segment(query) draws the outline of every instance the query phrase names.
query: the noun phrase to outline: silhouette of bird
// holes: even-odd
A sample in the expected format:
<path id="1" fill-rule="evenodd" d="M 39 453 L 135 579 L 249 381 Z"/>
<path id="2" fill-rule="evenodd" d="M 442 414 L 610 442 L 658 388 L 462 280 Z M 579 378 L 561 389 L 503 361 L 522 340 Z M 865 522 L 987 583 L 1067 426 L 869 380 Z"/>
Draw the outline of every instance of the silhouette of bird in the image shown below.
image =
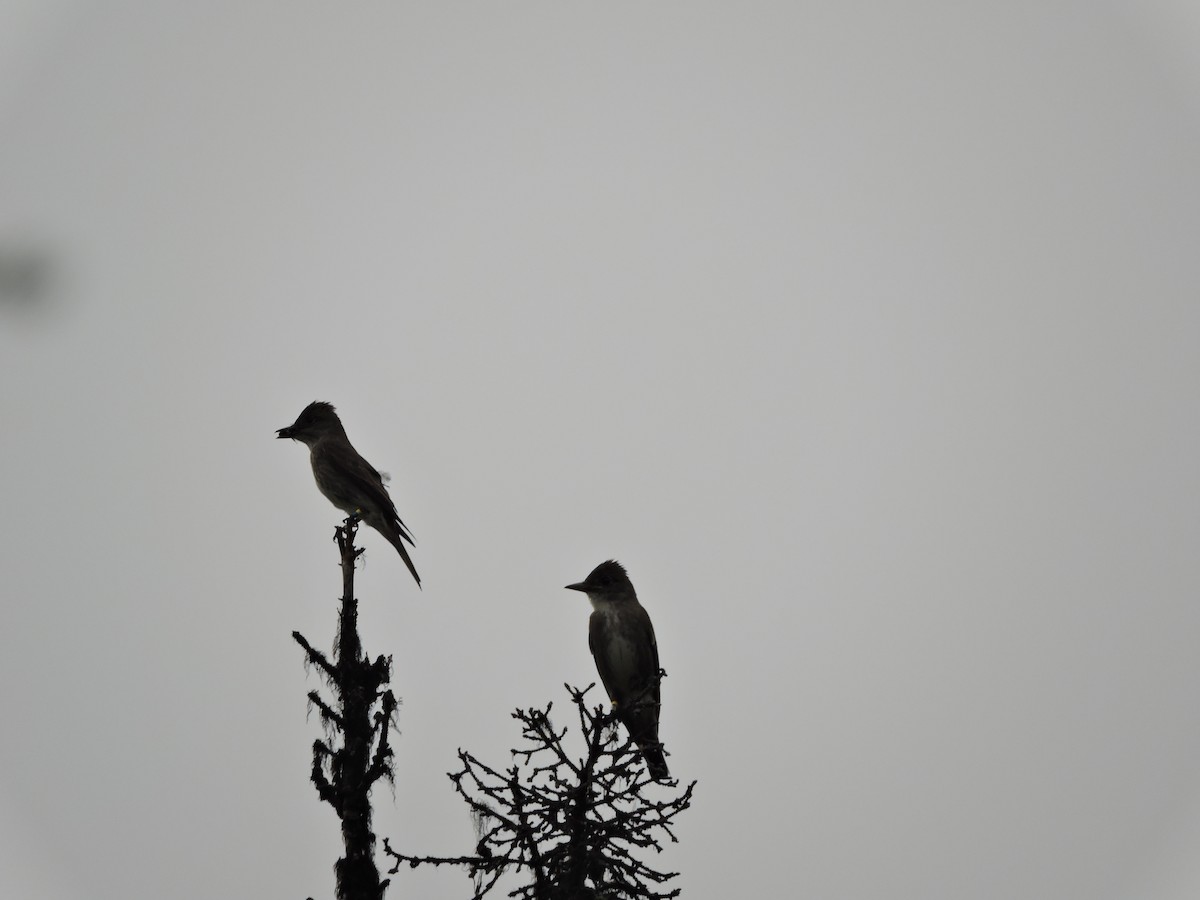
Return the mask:
<path id="1" fill-rule="evenodd" d="M 566 588 L 586 593 L 593 607 L 589 622 L 589 645 L 601 679 L 618 716 L 639 748 L 651 775 L 657 781 L 670 775 L 658 733 L 660 706 L 660 671 L 657 644 L 649 615 L 639 602 L 634 588 L 624 568 L 613 559 L 596 566 L 583 582 L 567 585 Z"/>
<path id="2" fill-rule="evenodd" d="M 278 430 L 277 437 L 300 441 L 309 447 L 312 469 L 318 489 L 335 507 L 351 515 L 356 515 L 381 534 L 394 546 L 419 586 L 421 581 L 404 543 L 414 544 L 413 539 L 400 518 L 384 484 L 382 476 L 352 446 L 334 407 L 327 402 L 315 401 L 307 406 L 292 425 Z"/>

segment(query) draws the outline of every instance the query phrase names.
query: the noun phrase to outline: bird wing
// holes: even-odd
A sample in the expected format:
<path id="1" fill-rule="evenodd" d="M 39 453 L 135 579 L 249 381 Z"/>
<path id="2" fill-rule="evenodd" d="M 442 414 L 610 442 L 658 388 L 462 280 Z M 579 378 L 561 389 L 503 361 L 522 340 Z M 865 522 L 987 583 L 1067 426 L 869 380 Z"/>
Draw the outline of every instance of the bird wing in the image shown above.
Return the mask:
<path id="1" fill-rule="evenodd" d="M 636 605 L 629 609 L 623 609 L 617 617 L 594 611 L 589 622 L 589 646 L 595 661 L 599 675 L 611 700 L 619 706 L 652 687 L 643 699 L 658 704 L 660 692 L 656 681 L 659 669 L 659 661 L 656 641 L 651 620 L 643 607 Z M 619 667 L 610 649 L 619 642 L 623 643 L 631 650 L 632 656 L 627 665 Z"/>
<path id="2" fill-rule="evenodd" d="M 401 536 L 411 544 L 413 540 L 400 518 L 377 470 L 347 443 L 343 445 L 337 444 L 327 444 L 316 447 L 312 455 L 312 462 L 319 484 L 332 485 L 345 479 L 347 491 L 344 497 L 329 497 L 333 502 L 345 511 L 352 512 L 355 502 L 367 501 L 373 508 L 368 512 L 376 512 L 397 526 Z"/>
<path id="3" fill-rule="evenodd" d="M 589 643 L 602 681 L 616 708 L 615 712 L 642 753 L 651 774 L 655 779 L 669 777 L 669 771 L 658 735 L 660 700 L 658 651 L 652 624 L 644 609 L 637 603 L 623 609 L 616 615 L 595 611 L 590 620 Z"/>
<path id="4" fill-rule="evenodd" d="M 644 608 L 639 605 L 637 609 L 639 627 L 646 639 L 638 645 L 644 647 L 636 668 L 640 678 L 640 684 L 636 686 L 638 691 L 645 690 L 647 686 L 651 687 L 646 698 L 657 707 L 660 702 L 660 690 L 659 677 L 660 665 L 656 639 L 652 623 Z M 656 711 L 654 720 L 658 720 Z"/>

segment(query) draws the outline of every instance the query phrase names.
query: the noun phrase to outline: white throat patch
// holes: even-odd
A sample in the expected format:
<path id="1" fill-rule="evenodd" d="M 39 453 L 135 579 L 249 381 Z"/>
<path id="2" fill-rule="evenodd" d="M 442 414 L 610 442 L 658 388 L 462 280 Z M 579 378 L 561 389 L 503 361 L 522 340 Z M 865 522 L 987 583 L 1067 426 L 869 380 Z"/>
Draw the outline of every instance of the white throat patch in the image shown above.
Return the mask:
<path id="1" fill-rule="evenodd" d="M 604 595 L 592 594 L 589 593 L 587 596 L 594 610 L 601 613 L 610 613 L 613 607 L 613 601 L 608 597 Z"/>

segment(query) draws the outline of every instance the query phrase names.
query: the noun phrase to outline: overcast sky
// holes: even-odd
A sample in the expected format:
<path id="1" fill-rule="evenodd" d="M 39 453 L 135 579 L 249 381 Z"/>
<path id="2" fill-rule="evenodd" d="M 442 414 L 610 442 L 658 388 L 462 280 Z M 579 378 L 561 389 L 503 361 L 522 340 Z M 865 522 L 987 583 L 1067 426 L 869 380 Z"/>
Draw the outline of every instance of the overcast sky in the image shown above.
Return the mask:
<path id="1" fill-rule="evenodd" d="M 314 489 L 304 447 L 273 438 L 312 399 L 334 402 L 356 447 L 382 471 L 415 538 L 420 592 L 383 538 L 366 531 L 360 621 L 368 652 L 393 655 L 400 728 L 395 793 L 375 792 L 376 831 L 412 853 L 459 854 L 474 846 L 470 820 L 446 778 L 460 746 L 500 766 L 518 737 L 512 707 L 567 702 L 561 684 L 594 681 L 584 596 L 561 589 L 609 557 L 624 562 L 655 624 L 664 668 L 662 731 L 674 774 L 700 785 L 661 863 L 690 897 L 789 896 L 827 900 L 1036 900 L 1040 898 L 1183 900 L 1200 895 L 1200 414 L 1200 16 L 1185 2 L 1120 3 L 92 4 L 41 1 L 0 6 L 0 498 L 0 895 L 38 900 L 332 896 L 338 824 L 308 783 L 314 687 L 291 631 L 330 647 L 341 580 L 331 536 L 340 516 Z M 470 882 L 447 870 L 400 874 L 389 897 L 463 898 Z M 41 267 L 32 281 L 11 276 L 22 258 Z"/>

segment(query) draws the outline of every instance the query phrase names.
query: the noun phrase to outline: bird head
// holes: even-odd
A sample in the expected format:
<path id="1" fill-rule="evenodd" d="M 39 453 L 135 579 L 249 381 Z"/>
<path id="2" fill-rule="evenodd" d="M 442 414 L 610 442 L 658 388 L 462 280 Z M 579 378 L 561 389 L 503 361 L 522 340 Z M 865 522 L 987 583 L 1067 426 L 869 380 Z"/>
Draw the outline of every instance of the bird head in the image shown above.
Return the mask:
<path id="1" fill-rule="evenodd" d="M 613 599 L 625 595 L 635 595 L 633 586 L 623 566 L 615 560 L 610 560 L 600 564 L 581 582 L 564 586 L 569 589 L 583 592 L 593 597 Z"/>
<path id="2" fill-rule="evenodd" d="M 324 436 L 332 432 L 342 431 L 342 426 L 334 408 L 331 404 L 321 401 L 315 401 L 306 407 L 292 425 L 277 430 L 277 438 L 290 438 L 311 445 Z"/>

